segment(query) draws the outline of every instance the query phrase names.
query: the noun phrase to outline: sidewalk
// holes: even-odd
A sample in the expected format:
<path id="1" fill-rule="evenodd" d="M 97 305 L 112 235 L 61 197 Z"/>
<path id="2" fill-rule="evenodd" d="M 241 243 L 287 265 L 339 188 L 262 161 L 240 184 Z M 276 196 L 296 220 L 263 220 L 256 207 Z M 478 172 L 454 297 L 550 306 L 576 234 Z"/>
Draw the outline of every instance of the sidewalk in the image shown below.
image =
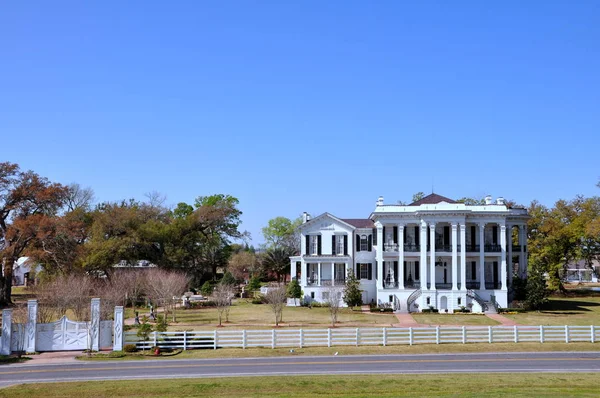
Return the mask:
<path id="1" fill-rule="evenodd" d="M 426 325 L 422 325 L 415 321 L 415 319 L 408 313 L 397 313 L 395 314 L 394 314 L 397 318 L 399 322 L 398 324 L 394 324 L 394 327 L 417 327 L 421 326 L 422 327 Z"/>
<path id="2" fill-rule="evenodd" d="M 72 363 L 78 362 L 75 358 L 76 356 L 85 355 L 80 351 L 62 351 L 58 352 L 45 352 L 35 355 L 23 355 L 32 359 L 22 363 L 24 364 L 29 365 L 59 364 Z"/>
<path id="3" fill-rule="evenodd" d="M 487 313 L 486 316 L 493 320 L 497 321 L 498 322 L 503 326 L 514 326 L 519 325 L 519 324 L 512 320 L 502 315 L 498 314 Z"/>

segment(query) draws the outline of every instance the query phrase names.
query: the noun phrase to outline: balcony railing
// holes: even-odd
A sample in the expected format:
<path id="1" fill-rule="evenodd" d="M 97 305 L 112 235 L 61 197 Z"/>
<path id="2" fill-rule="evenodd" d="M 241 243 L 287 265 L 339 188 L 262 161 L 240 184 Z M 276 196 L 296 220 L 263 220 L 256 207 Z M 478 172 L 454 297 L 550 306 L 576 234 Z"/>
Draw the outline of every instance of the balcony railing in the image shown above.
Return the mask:
<path id="1" fill-rule="evenodd" d="M 466 284 L 467 289 L 473 289 L 478 290 L 480 287 L 480 282 L 476 281 L 467 281 Z"/>
<path id="2" fill-rule="evenodd" d="M 451 290 L 452 288 L 452 283 L 436 283 L 435 285 L 436 289 L 447 290 Z"/>
<path id="3" fill-rule="evenodd" d="M 488 291 L 489 290 L 501 289 L 502 285 L 500 282 L 495 283 L 493 282 L 485 282 L 485 287 Z"/>
<path id="4" fill-rule="evenodd" d="M 466 246 L 466 251 L 469 252 L 479 252 L 480 250 L 480 245 L 476 245 L 468 244 Z"/>
<path id="5" fill-rule="evenodd" d="M 420 250 L 420 245 L 414 244 L 404 244 L 404 251 L 407 252 L 419 252 Z"/>
<path id="6" fill-rule="evenodd" d="M 384 281 L 383 286 L 386 289 L 397 289 L 399 285 L 400 284 L 396 281 L 392 282 L 393 281 Z"/>
<path id="7" fill-rule="evenodd" d="M 406 281 L 404 285 L 406 289 L 407 288 L 415 288 L 417 289 L 421 287 L 421 285 L 419 281 L 409 281 L 411 282 Z"/>
<path id="8" fill-rule="evenodd" d="M 387 252 L 398 252 L 398 244 L 394 243 L 387 243 L 385 244 L 384 245 L 384 251 Z"/>
<path id="9" fill-rule="evenodd" d="M 512 245 L 512 248 L 513 252 L 520 252 L 521 248 L 521 245 Z"/>
<path id="10" fill-rule="evenodd" d="M 497 244 L 485 244 L 484 248 L 485 252 L 501 252 L 501 246 Z"/>
<path id="11" fill-rule="evenodd" d="M 436 244 L 436 246 L 435 248 L 437 252 L 451 252 L 452 250 L 452 246 L 448 244 Z"/>

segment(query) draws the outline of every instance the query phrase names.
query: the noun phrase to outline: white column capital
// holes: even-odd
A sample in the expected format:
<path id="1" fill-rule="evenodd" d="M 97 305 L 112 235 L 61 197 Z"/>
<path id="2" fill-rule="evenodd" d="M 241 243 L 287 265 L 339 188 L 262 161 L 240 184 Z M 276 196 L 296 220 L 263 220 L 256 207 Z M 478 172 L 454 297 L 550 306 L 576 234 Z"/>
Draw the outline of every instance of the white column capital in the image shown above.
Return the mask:
<path id="1" fill-rule="evenodd" d="M 434 223 L 429 223 L 429 226 L 430 230 L 435 230 L 436 224 Z"/>
<path id="2" fill-rule="evenodd" d="M 453 230 L 457 230 L 458 228 L 458 223 L 454 222 L 453 223 L 452 221 L 451 226 Z"/>
<path id="3" fill-rule="evenodd" d="M 466 230 L 466 223 L 460 223 L 460 228 L 461 232 Z"/>

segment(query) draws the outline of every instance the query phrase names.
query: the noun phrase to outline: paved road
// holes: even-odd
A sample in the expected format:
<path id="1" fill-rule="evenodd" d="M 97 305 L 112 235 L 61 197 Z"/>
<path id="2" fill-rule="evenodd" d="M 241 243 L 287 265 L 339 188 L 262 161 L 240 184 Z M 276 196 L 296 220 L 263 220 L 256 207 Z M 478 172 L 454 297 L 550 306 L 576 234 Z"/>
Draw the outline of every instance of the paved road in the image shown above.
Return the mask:
<path id="1" fill-rule="evenodd" d="M 398 355 L 299 357 L 216 359 L 178 360 L 160 360 L 108 362 L 86 362 L 63 364 L 30 365 L 24 364 L 0 366 L 0 386 L 24 383 L 67 381 L 100 380 L 214 377 L 322 374 L 384 374 L 505 372 L 600 372 L 600 352 L 554 352 L 552 353 L 501 353 L 461 354 Z"/>

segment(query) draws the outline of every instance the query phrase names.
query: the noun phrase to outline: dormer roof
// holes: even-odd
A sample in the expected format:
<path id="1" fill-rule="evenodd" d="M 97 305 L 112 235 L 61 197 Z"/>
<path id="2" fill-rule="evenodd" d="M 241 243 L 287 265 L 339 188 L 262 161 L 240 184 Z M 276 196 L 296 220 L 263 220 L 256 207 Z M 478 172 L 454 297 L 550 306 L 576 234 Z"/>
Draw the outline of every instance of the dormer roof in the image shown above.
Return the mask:
<path id="1" fill-rule="evenodd" d="M 436 204 L 444 202 L 447 203 L 451 204 L 458 203 L 456 201 L 446 197 L 433 193 L 432 193 L 410 204 L 409 206 L 419 206 L 423 204 Z"/>

